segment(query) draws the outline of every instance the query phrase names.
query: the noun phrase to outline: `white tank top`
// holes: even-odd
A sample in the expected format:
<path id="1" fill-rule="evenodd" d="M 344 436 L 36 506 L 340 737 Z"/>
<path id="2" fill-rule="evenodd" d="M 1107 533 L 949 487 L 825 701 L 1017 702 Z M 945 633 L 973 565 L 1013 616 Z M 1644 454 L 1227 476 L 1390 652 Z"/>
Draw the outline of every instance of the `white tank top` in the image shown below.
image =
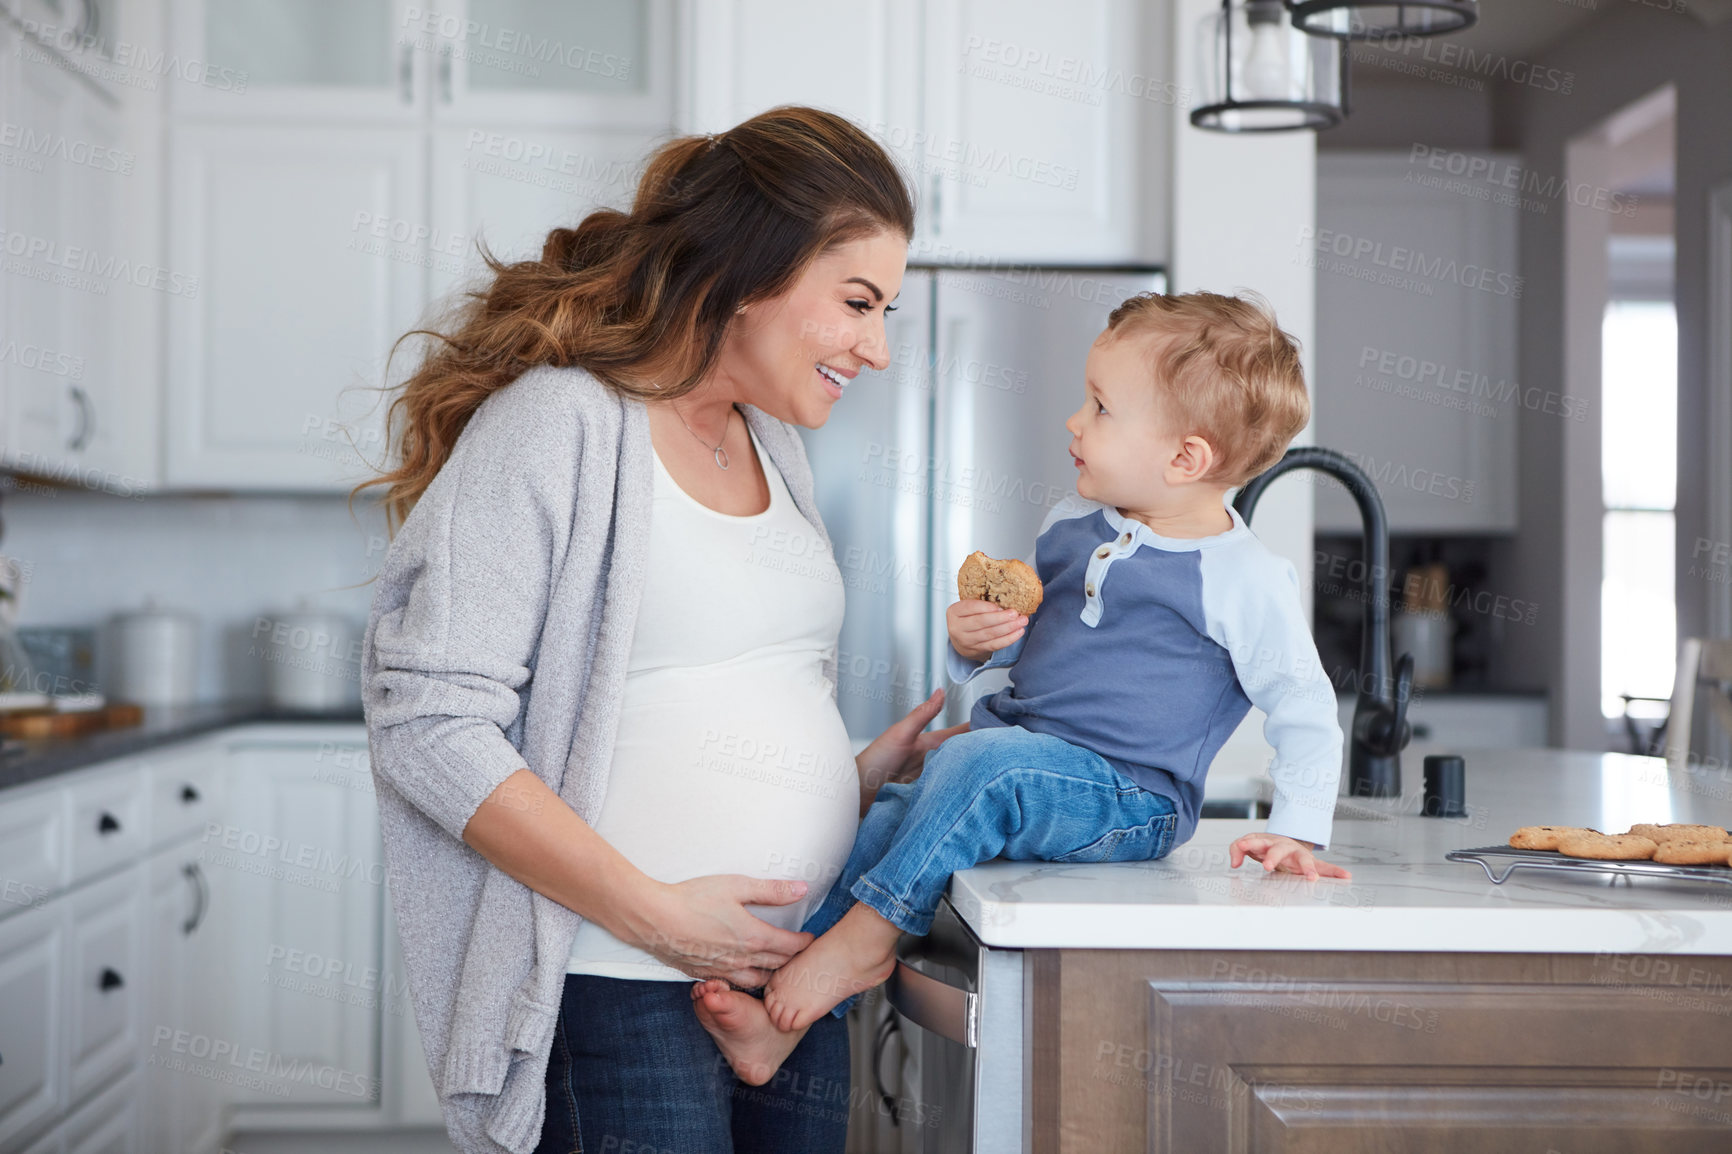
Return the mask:
<path id="1" fill-rule="evenodd" d="M 797 929 L 834 881 L 851 850 L 859 815 L 858 779 L 847 733 L 822 666 L 836 648 L 844 611 L 844 589 L 835 559 L 790 497 L 782 478 L 754 435 L 752 442 L 770 485 L 770 506 L 759 515 L 735 516 L 709 509 L 679 487 L 656 456 L 645 587 L 631 647 L 607 791 L 595 828 L 611 845 L 652 878 L 669 883 L 722 872 L 809 881 L 808 897 L 789 907 L 750 907 L 753 913 L 778 927 Z M 621 942 L 593 922 L 583 922 L 573 944 L 567 972 L 637 979 L 690 980 L 688 976 Z"/>

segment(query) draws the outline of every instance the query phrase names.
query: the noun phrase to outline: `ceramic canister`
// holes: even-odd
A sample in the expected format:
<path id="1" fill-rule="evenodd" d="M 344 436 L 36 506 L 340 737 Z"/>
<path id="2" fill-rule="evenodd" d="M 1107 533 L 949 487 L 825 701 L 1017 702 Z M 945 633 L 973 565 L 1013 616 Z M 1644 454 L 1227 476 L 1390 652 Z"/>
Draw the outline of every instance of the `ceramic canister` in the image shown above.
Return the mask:
<path id="1" fill-rule="evenodd" d="M 148 606 L 143 610 L 117 615 L 111 625 L 115 649 L 113 698 L 148 706 L 175 706 L 191 704 L 196 700 L 199 621 L 192 614 Z"/>
<path id="2" fill-rule="evenodd" d="M 271 703 L 280 708 L 299 711 L 331 711 L 359 706 L 359 656 L 361 633 L 350 618 L 334 613 L 305 610 L 258 617 L 254 630 L 256 640 L 263 642 L 267 695 Z"/>

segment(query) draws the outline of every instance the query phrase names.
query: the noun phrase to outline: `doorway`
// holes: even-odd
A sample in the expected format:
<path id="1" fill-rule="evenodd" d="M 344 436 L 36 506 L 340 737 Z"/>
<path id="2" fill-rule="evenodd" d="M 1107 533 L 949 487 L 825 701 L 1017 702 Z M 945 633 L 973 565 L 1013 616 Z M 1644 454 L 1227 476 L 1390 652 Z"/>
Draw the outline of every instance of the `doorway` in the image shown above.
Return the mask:
<path id="1" fill-rule="evenodd" d="M 1631 751 L 1644 749 L 1667 712 L 1676 657 L 1677 333 L 1674 286 L 1676 92 L 1669 85 L 1631 104 L 1571 141 L 1566 151 L 1569 188 L 1565 212 L 1565 368 L 1571 391 L 1588 398 L 1597 418 L 1570 432 L 1565 442 L 1566 682 L 1562 699 L 1567 746 Z"/>

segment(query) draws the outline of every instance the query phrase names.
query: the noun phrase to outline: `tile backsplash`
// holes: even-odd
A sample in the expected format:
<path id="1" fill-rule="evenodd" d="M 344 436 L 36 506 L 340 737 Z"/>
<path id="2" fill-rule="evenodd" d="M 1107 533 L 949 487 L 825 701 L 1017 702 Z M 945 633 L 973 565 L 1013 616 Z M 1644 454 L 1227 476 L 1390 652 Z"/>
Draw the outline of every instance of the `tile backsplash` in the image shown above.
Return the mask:
<path id="1" fill-rule="evenodd" d="M 197 683 L 199 701 L 260 698 L 265 690 L 259 619 L 305 607 L 344 614 L 363 627 L 372 595 L 370 581 L 383 561 L 388 540 L 381 510 L 334 496 L 168 496 L 127 499 L 76 490 L 7 491 L 0 506 L 0 553 L 19 560 L 24 576 L 19 605 L 19 626 L 97 626 L 98 685 L 107 673 L 108 622 L 115 614 L 142 608 L 147 602 L 196 614 L 202 624 Z"/>

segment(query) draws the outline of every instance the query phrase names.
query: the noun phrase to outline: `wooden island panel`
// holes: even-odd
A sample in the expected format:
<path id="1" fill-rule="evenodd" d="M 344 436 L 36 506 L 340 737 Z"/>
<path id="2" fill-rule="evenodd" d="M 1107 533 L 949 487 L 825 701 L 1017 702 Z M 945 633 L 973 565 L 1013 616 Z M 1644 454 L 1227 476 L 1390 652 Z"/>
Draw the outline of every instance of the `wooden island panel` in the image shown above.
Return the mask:
<path id="1" fill-rule="evenodd" d="M 1478 1152 L 1593 1154 L 1646 1150 L 1717 1152 L 1732 1150 L 1732 959 L 1673 955 L 1560 955 L 1044 950 L 1029 952 L 1029 1088 L 1033 1149 L 1041 1154 L 1142 1150 L 1176 1154 L 1472 1154 Z"/>

